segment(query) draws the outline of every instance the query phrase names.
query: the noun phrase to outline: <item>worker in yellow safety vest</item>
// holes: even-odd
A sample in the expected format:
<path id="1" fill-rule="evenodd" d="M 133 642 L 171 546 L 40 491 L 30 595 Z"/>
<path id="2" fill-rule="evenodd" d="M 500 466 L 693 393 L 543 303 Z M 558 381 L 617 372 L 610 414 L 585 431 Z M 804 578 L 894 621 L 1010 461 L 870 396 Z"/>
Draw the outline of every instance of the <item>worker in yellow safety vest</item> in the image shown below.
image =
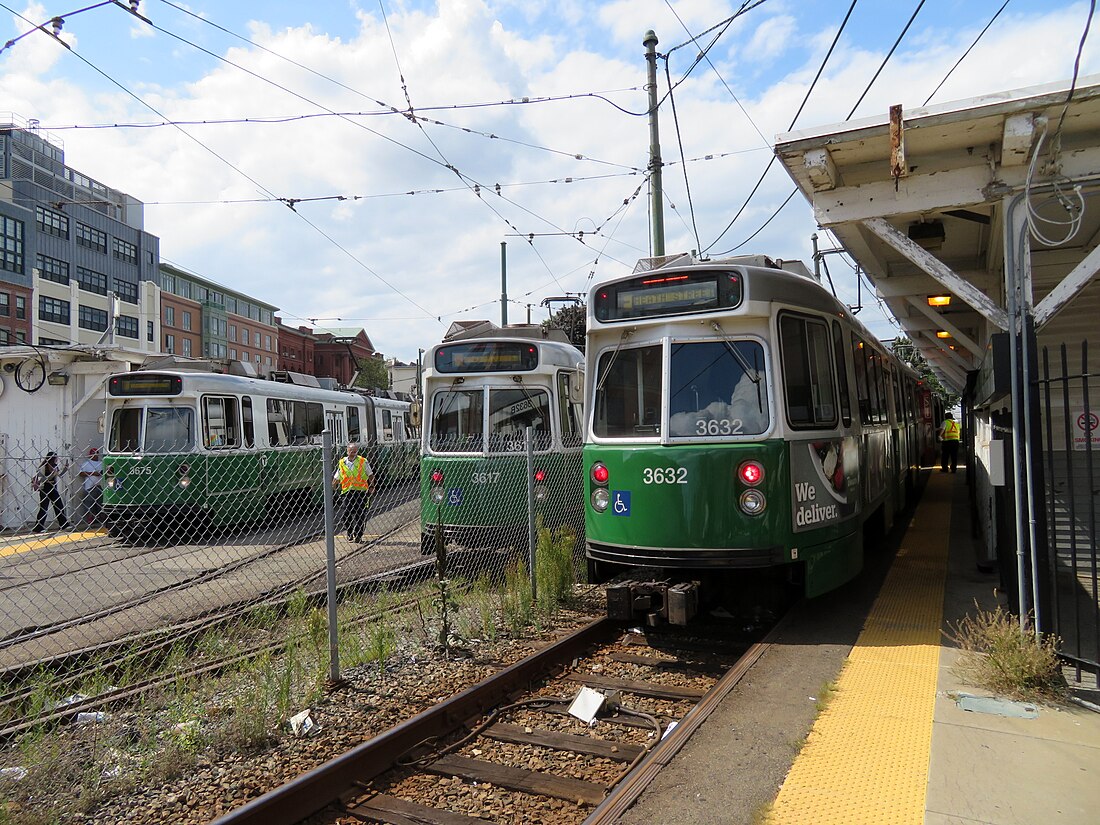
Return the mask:
<path id="1" fill-rule="evenodd" d="M 369 496 L 374 486 L 374 473 L 368 461 L 358 454 L 359 445 L 354 441 L 347 445 L 346 456 L 340 459 L 332 481 L 334 489 L 338 489 L 343 507 L 343 516 L 348 542 L 361 543 L 366 509 L 369 504 Z"/>
<path id="2" fill-rule="evenodd" d="M 945 413 L 945 419 L 939 431 L 939 437 L 941 441 L 941 467 L 940 472 L 947 472 L 949 468 L 951 473 L 955 473 L 957 469 L 960 435 L 960 424 L 954 420 L 952 413 Z"/>

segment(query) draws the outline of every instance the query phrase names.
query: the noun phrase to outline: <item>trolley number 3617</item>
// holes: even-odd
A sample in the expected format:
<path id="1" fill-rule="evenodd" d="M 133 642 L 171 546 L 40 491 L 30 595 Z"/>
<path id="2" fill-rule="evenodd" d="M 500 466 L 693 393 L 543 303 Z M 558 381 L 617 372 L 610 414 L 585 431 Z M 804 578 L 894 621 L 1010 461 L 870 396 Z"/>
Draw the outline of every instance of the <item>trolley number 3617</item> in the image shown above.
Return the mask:
<path id="1" fill-rule="evenodd" d="M 686 467 L 674 468 L 650 468 L 648 467 L 643 469 L 643 477 L 642 479 L 644 484 L 687 484 L 688 471 Z"/>

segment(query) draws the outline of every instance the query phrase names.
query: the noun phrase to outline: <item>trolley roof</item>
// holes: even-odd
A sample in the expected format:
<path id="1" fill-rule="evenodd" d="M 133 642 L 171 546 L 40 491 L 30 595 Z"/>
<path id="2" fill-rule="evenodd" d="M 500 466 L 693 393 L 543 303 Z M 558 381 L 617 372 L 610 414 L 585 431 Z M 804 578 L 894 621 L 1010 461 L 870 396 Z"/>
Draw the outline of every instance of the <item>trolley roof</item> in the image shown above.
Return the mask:
<path id="1" fill-rule="evenodd" d="M 120 399 L 145 397 L 165 399 L 192 396 L 204 393 L 228 393 L 240 395 L 246 394 L 281 399 L 351 404 L 364 404 L 368 396 L 349 391 L 330 390 L 229 374 L 198 372 L 190 370 L 140 370 L 116 374 L 111 378 L 116 379 L 128 376 L 140 376 L 163 375 L 182 379 L 183 393 L 173 396 L 151 394 L 147 395 L 108 396 Z"/>
<path id="2" fill-rule="evenodd" d="M 430 355 L 425 365 L 425 376 L 443 375 L 435 370 L 435 354 L 439 349 L 461 345 L 491 343 L 510 343 L 537 347 L 539 351 L 539 362 L 535 372 L 548 368 L 584 368 L 584 354 L 576 347 L 570 344 L 554 340 L 544 340 L 504 335 L 468 338 L 443 342 L 435 345 L 429 351 Z M 491 372 L 478 372 L 477 375 L 489 375 L 507 373 L 509 369 Z M 452 376 L 463 374 L 458 372 L 449 372 L 445 375 Z"/>

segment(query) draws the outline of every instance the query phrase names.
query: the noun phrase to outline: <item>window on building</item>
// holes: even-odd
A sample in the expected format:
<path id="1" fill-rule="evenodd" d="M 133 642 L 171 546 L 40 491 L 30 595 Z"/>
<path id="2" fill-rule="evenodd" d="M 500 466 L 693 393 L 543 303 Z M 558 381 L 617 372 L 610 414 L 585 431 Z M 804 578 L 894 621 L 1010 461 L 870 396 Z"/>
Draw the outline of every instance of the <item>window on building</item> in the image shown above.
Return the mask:
<path id="1" fill-rule="evenodd" d="M 186 357 L 192 357 L 192 340 L 186 337 L 181 340 L 182 346 L 182 355 Z"/>
<path id="2" fill-rule="evenodd" d="M 228 341 L 236 343 L 236 326 L 232 324 L 228 326 Z"/>
<path id="3" fill-rule="evenodd" d="M 69 263 L 39 253 L 36 260 L 40 278 L 61 284 L 68 285 L 70 278 L 70 270 Z"/>
<path id="4" fill-rule="evenodd" d="M 272 366 L 272 358 L 269 356 L 265 356 L 265 365 L 269 367 Z"/>
<path id="5" fill-rule="evenodd" d="M 237 359 L 237 350 L 234 348 L 229 348 L 228 353 L 229 351 L 229 358 L 235 360 Z"/>
<path id="6" fill-rule="evenodd" d="M 250 360 L 249 354 L 247 350 L 241 350 L 241 360 L 246 362 Z"/>
<path id="7" fill-rule="evenodd" d="M 165 325 L 175 327 L 175 307 L 171 306 L 165 306 L 164 311 L 164 321 Z"/>
<path id="8" fill-rule="evenodd" d="M 112 251 L 113 257 L 124 262 L 137 265 L 137 251 L 135 245 L 118 238 L 112 238 Z"/>
<path id="9" fill-rule="evenodd" d="M 254 331 L 254 345 L 257 349 L 261 347 L 261 333 L 258 331 Z"/>
<path id="10" fill-rule="evenodd" d="M 40 206 L 36 206 L 36 226 L 39 231 L 48 234 L 67 239 L 69 238 L 69 220 L 67 216 Z"/>
<path id="11" fill-rule="evenodd" d="M 0 317 L 8 317 L 10 314 L 10 297 L 8 292 L 0 292 Z"/>
<path id="12" fill-rule="evenodd" d="M 15 338 L 17 343 L 26 343 L 26 332 L 23 330 L 15 330 Z"/>
<path id="13" fill-rule="evenodd" d="M 18 319 L 26 319 L 26 296 L 16 296 L 15 301 L 15 317 Z"/>
<path id="14" fill-rule="evenodd" d="M 154 322 L 150 320 L 147 323 L 147 341 L 151 343 L 155 340 L 154 337 Z"/>
<path id="15" fill-rule="evenodd" d="M 181 314 L 182 318 L 182 328 L 187 331 L 192 331 L 192 316 L 190 311 L 183 310 Z"/>
<path id="16" fill-rule="evenodd" d="M 4 327 L 0 327 L 0 344 L 5 346 L 11 343 L 10 337 L 10 333 L 8 329 Z"/>
<path id="17" fill-rule="evenodd" d="M 103 295 L 107 295 L 107 275 L 80 266 L 76 266 L 76 278 L 81 288 L 87 291 Z"/>
<path id="18" fill-rule="evenodd" d="M 120 336 L 136 339 L 139 339 L 139 319 L 133 316 L 119 315 L 117 321 L 117 331 Z"/>
<path id="19" fill-rule="evenodd" d="M 257 352 L 254 357 L 254 361 L 258 366 L 261 362 L 261 355 Z"/>
<path id="20" fill-rule="evenodd" d="M 114 282 L 115 291 L 120 300 L 133 304 L 138 304 L 138 284 L 116 278 Z"/>
<path id="21" fill-rule="evenodd" d="M 170 354 L 175 354 L 175 336 L 172 334 L 165 334 L 165 351 Z"/>
<path id="22" fill-rule="evenodd" d="M 40 296 L 39 311 L 39 320 L 69 325 L 70 321 L 70 302 L 46 296 Z"/>
<path id="23" fill-rule="evenodd" d="M 24 222 L 9 217 L 0 215 L 0 269 L 22 274 L 24 270 Z"/>
<path id="24" fill-rule="evenodd" d="M 108 326 L 108 315 L 106 311 L 98 308 L 80 305 L 78 311 L 78 323 L 81 328 L 101 332 L 106 330 Z"/>
<path id="25" fill-rule="evenodd" d="M 79 222 L 77 222 L 75 235 L 77 245 L 107 254 L 107 237 L 105 232 L 96 229 Z"/>
<path id="26" fill-rule="evenodd" d="M 264 350 L 271 351 L 271 335 L 264 335 Z"/>
<path id="27" fill-rule="evenodd" d="M 247 345 L 249 340 L 249 330 L 245 327 L 240 327 L 240 341 L 243 345 Z"/>

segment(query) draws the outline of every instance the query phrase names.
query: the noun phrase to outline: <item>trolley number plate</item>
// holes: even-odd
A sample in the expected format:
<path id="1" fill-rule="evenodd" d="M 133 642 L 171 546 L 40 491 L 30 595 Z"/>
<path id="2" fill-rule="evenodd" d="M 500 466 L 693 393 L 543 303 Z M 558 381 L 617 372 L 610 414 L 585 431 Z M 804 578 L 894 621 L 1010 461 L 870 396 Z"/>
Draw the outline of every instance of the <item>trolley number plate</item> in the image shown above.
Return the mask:
<path id="1" fill-rule="evenodd" d="M 698 435 L 742 435 L 743 423 L 742 419 L 701 420 L 696 421 L 696 429 Z"/>
<path id="2" fill-rule="evenodd" d="M 494 471 L 492 472 L 474 472 L 471 477 L 471 483 L 476 484 L 494 484 L 498 483 L 500 475 L 500 471 Z"/>
<path id="3" fill-rule="evenodd" d="M 688 469 L 686 467 L 674 468 L 650 468 L 648 467 L 643 469 L 642 478 L 644 484 L 687 484 Z"/>

